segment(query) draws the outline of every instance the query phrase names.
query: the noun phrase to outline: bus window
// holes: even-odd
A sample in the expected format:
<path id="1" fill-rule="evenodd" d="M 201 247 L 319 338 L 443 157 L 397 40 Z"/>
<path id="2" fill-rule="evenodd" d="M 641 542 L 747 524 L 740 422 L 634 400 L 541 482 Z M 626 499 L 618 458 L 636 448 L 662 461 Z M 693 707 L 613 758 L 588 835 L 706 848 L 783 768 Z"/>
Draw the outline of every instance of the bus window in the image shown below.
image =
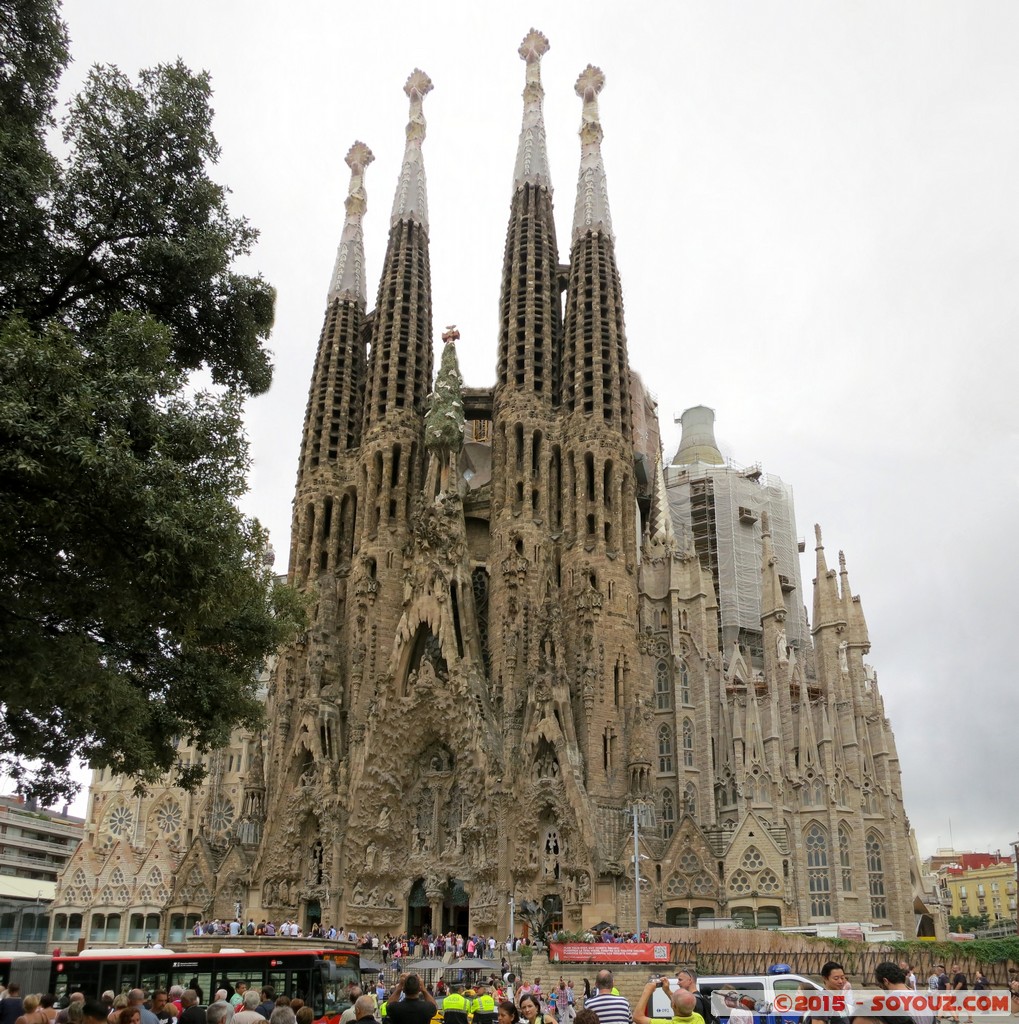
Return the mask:
<path id="1" fill-rule="evenodd" d="M 147 965 L 143 964 L 141 967 L 140 980 L 138 986 L 143 989 L 150 995 L 158 989 L 162 988 L 165 975 L 165 970 L 154 971 Z"/>
<path id="2" fill-rule="evenodd" d="M 208 1005 L 214 994 L 212 973 L 209 968 L 196 971 L 195 966 L 181 968 L 172 968 L 170 972 L 170 986 L 179 985 L 186 989 L 194 989 L 198 995 L 199 1005 Z"/>

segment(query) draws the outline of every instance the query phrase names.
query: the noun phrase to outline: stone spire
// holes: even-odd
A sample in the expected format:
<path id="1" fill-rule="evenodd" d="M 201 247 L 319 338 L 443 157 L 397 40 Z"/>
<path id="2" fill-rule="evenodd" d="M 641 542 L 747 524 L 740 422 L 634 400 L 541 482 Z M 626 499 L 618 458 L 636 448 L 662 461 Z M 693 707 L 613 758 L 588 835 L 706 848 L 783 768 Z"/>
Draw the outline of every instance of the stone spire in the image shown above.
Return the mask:
<path id="1" fill-rule="evenodd" d="M 423 113 L 423 98 L 434 88 L 431 79 L 421 69 L 415 69 L 408 78 L 404 90 L 410 100 L 410 110 L 408 123 L 406 127 L 406 142 L 404 156 L 392 211 L 391 224 L 400 221 L 416 221 L 427 233 L 428 225 L 426 179 L 421 146 L 426 134 L 426 123 Z"/>
<path id="2" fill-rule="evenodd" d="M 575 91 L 583 100 L 582 122 L 580 132 L 582 152 L 573 226 L 573 242 L 586 231 L 602 231 L 611 236 L 612 231 L 607 192 L 606 177 L 601 150 L 603 132 L 599 117 L 597 98 L 605 83 L 605 77 L 600 69 L 589 64 L 580 75 L 575 85 Z"/>
<path id="3" fill-rule="evenodd" d="M 812 629 L 815 634 L 824 627 L 844 623 L 844 620 L 835 572 L 828 569 L 824 551 L 820 525 L 815 523 L 815 532 L 816 572 L 814 582 L 814 604 Z"/>
<path id="4" fill-rule="evenodd" d="M 840 574 L 840 585 L 842 604 L 849 631 L 849 644 L 864 648 L 863 653 L 868 653 L 870 646 L 869 635 L 860 597 L 852 594 L 844 552 L 840 550 L 839 554 Z"/>
<path id="5" fill-rule="evenodd" d="M 581 130 L 581 161 L 572 238 L 570 270 L 564 325 L 562 399 L 567 411 L 592 415 L 624 436 L 632 447 L 632 430 L 629 371 L 626 344 L 622 294 L 609 215 L 601 146 L 603 133 L 598 116 L 597 96 L 604 84 L 604 74 L 590 64 L 577 79 L 576 91 L 583 101 L 583 120 Z"/>
<path id="6" fill-rule="evenodd" d="M 512 415 L 549 414 L 559 397 L 561 354 L 561 321 L 558 255 L 542 110 L 543 92 L 540 81 L 540 59 L 550 46 L 545 36 L 532 28 L 517 51 L 527 64 L 523 120 L 514 175 L 514 187 L 503 262 L 496 400 L 500 410 L 509 399 L 508 388 L 515 390 L 527 406 L 513 409 Z"/>
<path id="7" fill-rule="evenodd" d="M 346 155 L 345 162 L 351 170 L 351 178 L 347 197 L 345 201 L 346 216 L 337 253 L 329 291 L 329 302 L 337 299 L 358 302 L 363 309 L 367 303 L 364 270 L 365 261 L 362 224 L 363 216 L 367 208 L 367 197 L 364 185 L 364 172 L 374 159 L 372 152 L 363 142 L 355 141 Z"/>
<path id="8" fill-rule="evenodd" d="M 770 526 L 770 517 L 766 511 L 761 515 L 762 568 L 762 589 L 761 604 L 762 618 L 778 616 L 780 622 L 785 619 L 786 610 L 778 566 L 778 560 L 774 548 Z"/>
<path id="9" fill-rule="evenodd" d="M 360 444 L 364 413 L 363 400 L 366 358 L 366 307 L 365 264 L 362 223 L 367 204 L 363 175 L 374 156 L 364 142 L 354 141 L 345 158 L 351 172 L 349 190 L 345 202 L 346 214 L 330 283 L 326 307 L 309 394 L 302 443 L 295 516 L 291 536 L 291 569 L 297 582 L 307 578 L 313 565 L 318 569 L 334 564 L 339 550 L 345 551 L 353 536 L 348 532 L 341 550 L 327 542 L 321 531 L 314 530 L 315 516 L 328 515 L 325 502 L 337 500 L 349 482 L 340 463 Z"/>
<path id="10" fill-rule="evenodd" d="M 543 112 L 544 91 L 541 83 L 540 70 L 540 60 L 550 47 L 547 37 L 533 27 L 520 45 L 518 52 L 527 65 L 525 86 L 523 94 L 524 102 L 523 118 L 514 173 L 514 190 L 519 189 L 525 184 L 531 184 L 551 190 L 551 186 Z"/>
<path id="11" fill-rule="evenodd" d="M 371 331 L 370 363 L 365 396 L 365 431 L 386 420 L 391 423 L 409 413 L 422 414 L 431 385 L 432 359 L 431 298 L 426 189 L 421 147 L 426 132 L 421 102 L 433 85 L 425 73 L 415 68 L 404 88 L 411 102 L 404 159 L 394 201 L 388 242 Z"/>

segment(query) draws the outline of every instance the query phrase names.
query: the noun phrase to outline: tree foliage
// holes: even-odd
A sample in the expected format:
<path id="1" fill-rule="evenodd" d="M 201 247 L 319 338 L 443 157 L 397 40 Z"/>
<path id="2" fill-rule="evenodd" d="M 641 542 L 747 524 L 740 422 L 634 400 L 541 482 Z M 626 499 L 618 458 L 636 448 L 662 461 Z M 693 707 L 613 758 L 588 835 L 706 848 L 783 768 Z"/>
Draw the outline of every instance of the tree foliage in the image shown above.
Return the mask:
<path id="1" fill-rule="evenodd" d="M 958 934 L 963 933 L 971 933 L 982 929 L 986 929 L 989 925 L 989 918 L 986 913 L 981 915 L 965 914 L 957 916 L 953 915 L 949 915 L 949 927 L 951 931 Z"/>
<path id="2" fill-rule="evenodd" d="M 75 789 L 67 771 L 73 757 L 152 781 L 174 766 L 176 741 L 191 738 L 202 750 L 223 743 L 234 725 L 258 723 L 255 676 L 265 661 L 300 625 L 299 601 L 288 588 L 276 586 L 265 560 L 266 539 L 258 523 L 241 515 L 235 503 L 245 489 L 249 457 L 241 420 L 244 397 L 267 389 L 272 369 L 264 342 L 272 325 L 274 294 L 264 280 L 231 269 L 257 235 L 226 208 L 226 190 L 207 173 L 219 152 L 211 127 L 209 78 L 177 63 L 141 72 L 137 85 L 115 68 L 95 67 L 61 123 L 69 155 L 60 161 L 45 149 L 56 84 L 69 54 L 54 0 L 0 0 L 0 461 L 0 766 L 19 778 L 24 789 L 48 799 Z M 180 770 L 179 781 L 193 784 L 200 770 Z M 211 375 L 211 387 L 198 388 L 195 370 Z"/>

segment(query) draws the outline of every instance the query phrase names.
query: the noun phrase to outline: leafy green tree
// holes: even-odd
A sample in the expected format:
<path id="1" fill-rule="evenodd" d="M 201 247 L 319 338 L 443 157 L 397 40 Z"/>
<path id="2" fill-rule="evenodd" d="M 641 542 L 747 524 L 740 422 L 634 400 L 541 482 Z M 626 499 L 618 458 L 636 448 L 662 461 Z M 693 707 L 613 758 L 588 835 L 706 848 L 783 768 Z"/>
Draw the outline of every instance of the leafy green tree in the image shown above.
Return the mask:
<path id="1" fill-rule="evenodd" d="M 978 915 L 967 914 L 957 916 L 949 915 L 949 928 L 954 933 L 971 933 L 988 927 L 989 923 L 989 917 L 985 914 Z"/>
<path id="2" fill-rule="evenodd" d="M 263 711 L 255 693 L 255 676 L 268 657 L 301 626 L 299 598 L 272 578 L 262 528 L 234 504 L 245 489 L 249 457 L 241 419 L 244 398 L 268 388 L 272 370 L 264 342 L 272 326 L 274 292 L 261 278 L 236 274 L 231 267 L 257 237 L 245 221 L 229 216 L 225 190 L 207 174 L 219 151 L 212 133 L 209 80 L 178 63 L 142 72 L 136 85 L 114 68 L 95 68 L 62 122 L 69 157 L 58 161 L 45 148 L 57 80 L 68 58 L 66 36 L 54 0 L 0 0 L 0 500 L 0 767 L 19 779 L 24 790 L 48 799 L 75 789 L 68 770 L 74 757 L 151 782 L 176 766 L 175 742 L 186 737 L 203 749 L 222 744 L 236 724 L 256 725 Z M 177 781 L 193 785 L 203 770 L 180 767 Z M 201 371 L 213 382 L 203 390 L 194 372 Z"/>

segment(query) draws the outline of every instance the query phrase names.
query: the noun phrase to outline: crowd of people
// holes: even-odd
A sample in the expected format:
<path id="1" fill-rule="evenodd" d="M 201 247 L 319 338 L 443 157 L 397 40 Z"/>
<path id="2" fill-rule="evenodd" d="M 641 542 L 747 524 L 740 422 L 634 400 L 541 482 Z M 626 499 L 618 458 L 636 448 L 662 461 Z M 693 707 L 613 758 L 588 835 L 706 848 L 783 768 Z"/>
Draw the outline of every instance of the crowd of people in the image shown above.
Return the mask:
<path id="1" fill-rule="evenodd" d="M 0 1024 L 267 1024 L 311 1024 L 317 1018 L 314 1010 L 300 999 L 277 994 L 271 985 L 256 991 L 239 982 L 235 987 L 217 989 L 207 1006 L 203 1002 L 204 995 L 200 989 L 174 986 L 167 991 L 160 989 L 147 993 L 139 988 L 118 994 L 108 990 L 95 998 L 82 992 L 70 993 L 66 1006 L 57 1010 L 54 995 L 22 995 L 19 984 L 13 983 L 6 989 L 0 988 Z"/>
<path id="2" fill-rule="evenodd" d="M 388 989 L 380 972 L 375 987 L 349 986 L 344 994 L 348 1005 L 338 1024 L 429 1024 L 441 1007 L 445 1024 L 715 1024 L 711 1003 L 698 989 L 697 976 L 692 970 L 679 970 L 674 988 L 666 978 L 651 977 L 633 1006 L 616 988 L 611 970 L 598 970 L 593 987 L 585 977 L 582 992 L 562 976 L 545 990 L 540 977 L 518 980 L 504 957 L 501 970 L 467 986 L 458 970 L 454 981 L 425 985 L 417 974 L 404 974 Z M 299 998 L 277 993 L 271 985 L 255 991 L 240 982 L 214 992 L 207 1006 L 201 989 L 176 986 L 146 994 L 140 987 L 118 995 L 109 990 L 96 997 L 80 992 L 71 993 L 66 1006 L 58 1007 L 53 994 L 23 996 L 17 983 L 0 990 L 0 1024 L 297 1024 L 315 1024 L 316 1012 Z M 904 1024 L 854 1011 L 848 981 L 841 965 L 831 960 L 821 969 L 825 989 L 848 994 L 845 1014 L 804 1016 L 801 1024 Z M 909 965 L 886 962 L 875 967 L 875 985 L 887 991 L 918 989 L 917 978 Z M 719 990 L 728 1024 L 752 1024 L 760 1007 L 746 1006 L 732 985 Z M 966 976 L 954 964 L 950 974 L 937 964 L 928 981 L 929 990 L 967 989 Z M 1019 977 L 1011 976 L 1012 1017 L 1019 1017 Z M 464 942 L 464 956 L 479 956 L 478 949 L 490 949 L 485 939 L 471 937 L 472 950 Z M 393 957 L 403 954 L 403 941 L 387 937 Z M 981 972 L 977 972 L 974 991 L 991 987 Z M 911 1013 L 912 1024 L 936 1024 L 934 1014 L 922 1019 Z M 659 988 L 664 995 L 667 1012 L 654 995 Z"/>

